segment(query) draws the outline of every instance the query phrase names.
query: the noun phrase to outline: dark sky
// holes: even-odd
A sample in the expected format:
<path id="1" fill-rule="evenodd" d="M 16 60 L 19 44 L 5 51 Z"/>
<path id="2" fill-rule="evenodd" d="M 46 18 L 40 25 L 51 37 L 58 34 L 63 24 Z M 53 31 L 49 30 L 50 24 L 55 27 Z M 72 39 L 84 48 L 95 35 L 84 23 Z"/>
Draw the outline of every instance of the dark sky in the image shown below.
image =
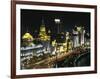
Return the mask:
<path id="1" fill-rule="evenodd" d="M 61 20 L 61 24 L 60 27 L 61 25 L 61 30 L 63 31 L 67 31 L 71 32 L 72 30 L 75 26 L 76 25 L 80 26 L 78 25 L 84 26 L 87 32 L 90 32 L 90 13 L 78 12 L 71 12 L 55 11 L 49 11 L 37 10 L 33 10 L 21 9 L 21 34 L 23 35 L 24 33 L 28 31 L 29 32 L 32 34 L 35 33 L 33 32 L 37 30 L 38 32 L 42 22 L 42 18 L 43 19 L 46 26 L 47 30 L 50 29 L 52 33 L 55 33 L 57 30 L 57 26 L 54 21 L 55 18 L 59 18 Z"/>

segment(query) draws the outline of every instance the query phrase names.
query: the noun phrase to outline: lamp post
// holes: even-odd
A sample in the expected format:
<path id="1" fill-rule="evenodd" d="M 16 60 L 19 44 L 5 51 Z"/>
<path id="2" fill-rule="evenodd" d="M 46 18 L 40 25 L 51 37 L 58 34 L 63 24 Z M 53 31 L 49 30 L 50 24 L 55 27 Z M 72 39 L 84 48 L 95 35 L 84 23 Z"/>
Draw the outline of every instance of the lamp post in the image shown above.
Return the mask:
<path id="1" fill-rule="evenodd" d="M 59 27 L 60 21 L 60 19 L 54 19 L 55 22 L 58 26 L 57 33 L 61 32 L 60 31 Z"/>

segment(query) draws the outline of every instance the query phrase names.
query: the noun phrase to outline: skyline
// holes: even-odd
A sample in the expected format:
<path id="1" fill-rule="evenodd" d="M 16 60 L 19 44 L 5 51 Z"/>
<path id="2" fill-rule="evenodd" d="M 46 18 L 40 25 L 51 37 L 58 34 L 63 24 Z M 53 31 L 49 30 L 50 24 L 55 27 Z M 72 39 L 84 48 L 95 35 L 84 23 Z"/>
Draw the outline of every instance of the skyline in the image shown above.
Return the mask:
<path id="1" fill-rule="evenodd" d="M 21 69 L 46 68 L 54 68 L 67 67 L 86 66 L 90 66 L 90 40 L 89 36 L 84 35 L 87 34 L 90 30 L 90 13 L 78 12 L 72 12 L 52 11 L 34 10 L 21 10 L 21 57 Z M 83 57 L 83 53 L 85 55 L 83 59 L 78 63 L 76 62 L 77 58 L 78 57 L 82 55 Z M 23 40 L 22 38 L 23 36 Z M 76 27 L 77 26 L 79 27 Z M 46 61 L 48 62 L 45 62 Z M 79 64 L 80 63 L 82 64 Z"/>
<path id="2" fill-rule="evenodd" d="M 40 27 L 42 23 L 42 20 L 44 20 L 44 23 L 47 30 L 51 30 L 51 32 L 56 33 L 57 27 L 56 23 L 54 21 L 55 17 L 56 18 L 60 19 L 61 22 L 60 23 L 61 28 L 63 32 L 67 31 L 72 32 L 72 29 L 76 26 L 74 25 L 79 26 L 84 26 L 85 30 L 89 33 L 90 33 L 90 13 L 84 12 L 69 12 L 65 11 L 67 12 L 63 11 L 49 11 L 39 10 L 35 10 L 21 9 L 21 35 L 22 35 L 28 31 L 29 32 L 32 34 L 36 31 L 39 32 Z"/>

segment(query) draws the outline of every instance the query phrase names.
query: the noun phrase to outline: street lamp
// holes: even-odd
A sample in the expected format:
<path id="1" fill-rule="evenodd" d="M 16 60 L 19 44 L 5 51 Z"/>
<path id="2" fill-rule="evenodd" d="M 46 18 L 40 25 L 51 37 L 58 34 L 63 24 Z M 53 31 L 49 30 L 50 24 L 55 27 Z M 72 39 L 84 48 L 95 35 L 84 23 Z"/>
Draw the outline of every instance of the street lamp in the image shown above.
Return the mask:
<path id="1" fill-rule="evenodd" d="M 58 34 L 59 32 L 60 28 L 59 30 L 60 19 L 54 19 L 55 23 L 58 24 Z"/>

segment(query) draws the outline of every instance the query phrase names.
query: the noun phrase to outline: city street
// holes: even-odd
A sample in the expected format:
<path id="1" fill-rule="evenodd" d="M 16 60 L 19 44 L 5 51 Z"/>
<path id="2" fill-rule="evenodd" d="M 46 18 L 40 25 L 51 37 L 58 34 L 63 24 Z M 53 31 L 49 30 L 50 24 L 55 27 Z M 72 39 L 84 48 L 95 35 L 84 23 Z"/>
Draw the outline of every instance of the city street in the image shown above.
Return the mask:
<path id="1" fill-rule="evenodd" d="M 75 49 L 75 50 L 67 52 L 65 52 L 61 54 L 59 54 L 56 56 L 49 57 L 45 59 L 35 63 L 27 64 L 30 65 L 32 66 L 30 67 L 37 68 L 53 68 L 56 63 L 65 59 L 67 59 L 67 57 L 72 56 L 76 56 L 77 54 L 77 56 L 82 53 L 85 53 L 86 50 L 84 49 Z M 81 51 L 82 51 L 82 52 L 81 53 Z"/>

